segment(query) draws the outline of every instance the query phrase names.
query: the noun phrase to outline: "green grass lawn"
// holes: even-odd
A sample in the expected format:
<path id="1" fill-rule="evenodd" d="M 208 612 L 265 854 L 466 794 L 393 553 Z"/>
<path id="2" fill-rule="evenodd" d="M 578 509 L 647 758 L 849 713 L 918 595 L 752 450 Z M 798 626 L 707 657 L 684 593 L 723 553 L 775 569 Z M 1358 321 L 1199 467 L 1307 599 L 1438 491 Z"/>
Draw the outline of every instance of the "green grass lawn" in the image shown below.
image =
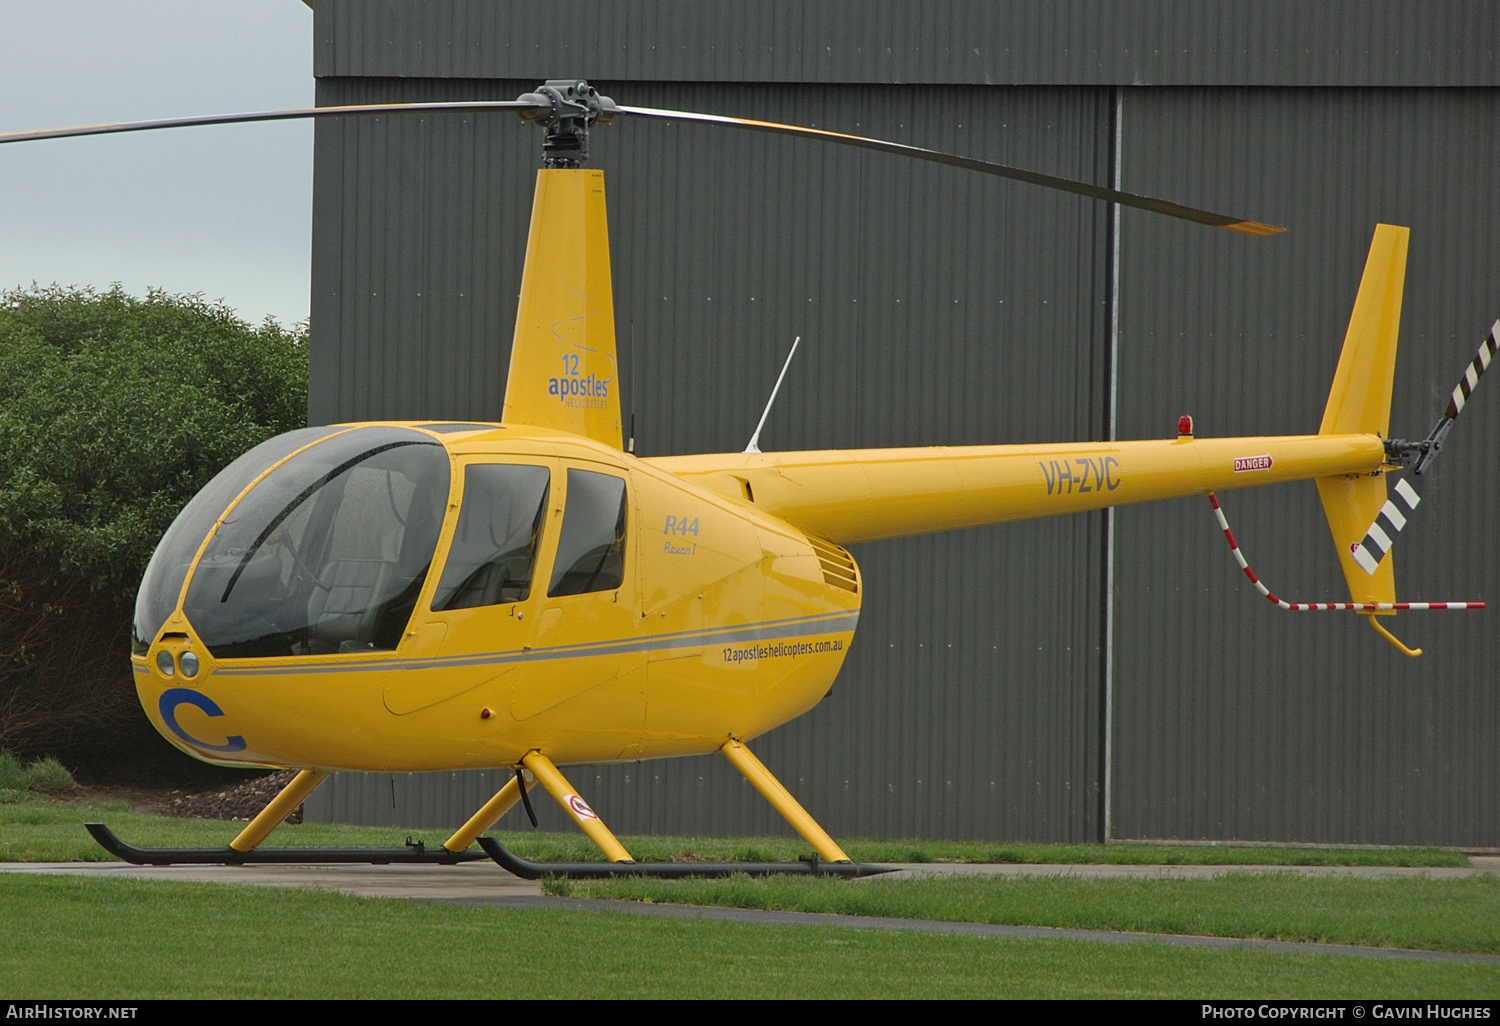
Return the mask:
<path id="1" fill-rule="evenodd" d="M 1055 877 L 842 880 L 805 877 L 666 881 L 637 878 L 601 881 L 547 880 L 546 891 L 557 895 L 966 922 L 1321 942 L 1491 954 L 1500 954 L 1500 878 L 1489 876 L 1453 880 L 1308 878 L 1292 874 L 1237 873 L 1204 880 L 1075 879 Z"/>
<path id="2" fill-rule="evenodd" d="M 0 874 L 0 921 L 6 924 L 5 956 L 0 959 L 0 991 L 19 999 L 55 998 L 284 997 L 423 998 L 455 997 L 908 998 L 948 997 L 1191 998 L 1487 998 L 1500 997 L 1500 967 L 1479 965 L 1052 941 L 1022 941 L 810 927 L 757 926 L 566 911 L 476 909 L 352 897 L 307 890 Z"/>
<path id="3" fill-rule="evenodd" d="M 0 921 L 7 926 L 0 992 L 21 997 L 1104 997 L 1500 997 L 1500 967 L 1258 952 L 961 937 L 816 927 L 777 927 L 552 910 L 477 909 L 351 897 L 318 891 L 128 880 L 0 875 Z M 551 885 L 575 893 L 911 917 L 1325 940 L 1482 952 L 1500 951 L 1497 881 L 1361 881 L 1235 876 L 1212 881 L 944 880 L 896 882 L 804 879 Z M 849 841 L 845 848 L 860 860 L 942 860 L 1443 864 L 1462 863 L 1453 853 L 1135 845 L 1012 845 L 955 842 Z M 133 844 L 209 846 L 227 844 L 241 824 L 140 815 L 124 808 L 29 799 L 0 804 L 0 860 L 107 860 L 80 824 L 101 819 Z M 790 859 L 807 852 L 796 839 L 625 838 L 637 858 Z M 396 845 L 413 832 L 436 845 L 444 833 L 309 824 L 278 829 L 272 843 L 303 845 Z M 532 859 L 567 860 L 598 857 L 580 835 L 527 832 L 502 833 L 502 842 Z"/>
<path id="4" fill-rule="evenodd" d="M 992 862 L 1051 863 L 1462 866 L 1468 861 L 1460 853 L 1414 848 L 1388 850 L 1132 844 L 1056 844 L 956 841 L 839 839 L 854 860 L 874 862 Z M 86 805 L 36 797 L 0 802 L 0 861 L 113 861 L 82 829 L 86 821 L 106 822 L 124 841 L 140 846 L 227 846 L 245 824 L 221 821 L 173 818 L 131 812 L 124 804 Z M 621 840 L 637 859 L 655 861 L 685 858 L 739 861 L 791 860 L 810 854 L 810 848 L 797 838 L 702 838 L 626 836 Z M 411 835 L 434 847 L 444 841 L 450 831 L 318 824 L 279 827 L 267 845 L 399 846 Z M 569 861 L 602 859 L 597 849 L 580 834 L 511 830 L 496 833 L 503 845 L 532 860 Z M 506 823 L 522 821 L 514 811 Z"/>

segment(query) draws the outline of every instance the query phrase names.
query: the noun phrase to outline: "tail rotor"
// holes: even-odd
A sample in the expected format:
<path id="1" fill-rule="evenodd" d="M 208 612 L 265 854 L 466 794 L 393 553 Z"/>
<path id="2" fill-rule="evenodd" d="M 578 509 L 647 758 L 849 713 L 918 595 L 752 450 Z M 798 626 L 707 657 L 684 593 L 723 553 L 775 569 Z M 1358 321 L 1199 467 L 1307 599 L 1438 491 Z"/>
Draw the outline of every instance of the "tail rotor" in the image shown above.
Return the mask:
<path id="1" fill-rule="evenodd" d="M 1476 387 L 1479 379 L 1500 349 L 1500 320 L 1496 320 L 1453 391 L 1447 409 L 1424 440 L 1416 443 L 1394 438 L 1386 443 L 1388 464 L 1404 467 L 1410 461 L 1412 476 L 1420 476 L 1442 450 L 1445 438 Z M 1408 479 L 1403 476 L 1394 487 L 1394 498 L 1387 500 L 1359 543 L 1352 548 L 1354 560 L 1368 574 L 1374 574 L 1420 501 L 1420 497 Z"/>

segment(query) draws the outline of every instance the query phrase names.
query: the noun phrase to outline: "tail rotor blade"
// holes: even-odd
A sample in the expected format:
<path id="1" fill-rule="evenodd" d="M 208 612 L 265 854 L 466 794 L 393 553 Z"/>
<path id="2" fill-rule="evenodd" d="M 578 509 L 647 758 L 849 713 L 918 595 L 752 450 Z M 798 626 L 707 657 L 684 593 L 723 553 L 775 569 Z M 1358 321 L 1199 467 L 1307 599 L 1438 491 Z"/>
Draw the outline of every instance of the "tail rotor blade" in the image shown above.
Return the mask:
<path id="1" fill-rule="evenodd" d="M 1412 475 L 1420 475 L 1442 449 L 1444 439 L 1475 389 L 1480 378 L 1500 349 L 1500 320 L 1496 320 L 1453 391 L 1447 409 L 1424 441 L 1417 443 L 1387 443 L 1395 461 L 1418 454 L 1412 469 Z M 1388 499 L 1360 542 L 1351 549 L 1356 563 L 1369 574 L 1373 575 L 1390 549 L 1396 536 L 1405 526 L 1408 518 L 1421 500 L 1407 478 L 1401 478 L 1394 487 L 1394 498 Z"/>
<path id="2" fill-rule="evenodd" d="M 1450 421 L 1456 418 L 1463 408 L 1481 376 L 1490 364 L 1500 346 L 1500 319 L 1492 325 L 1489 334 L 1479 348 L 1461 380 L 1453 391 L 1445 416 Z"/>
<path id="3" fill-rule="evenodd" d="M 1372 575 L 1377 571 L 1380 562 L 1389 551 L 1397 534 L 1405 527 L 1408 517 L 1420 502 L 1420 497 L 1406 479 L 1402 477 L 1393 488 L 1395 498 L 1386 501 L 1376 519 L 1370 526 L 1361 542 L 1356 544 L 1352 550 L 1354 559 L 1365 572 Z"/>
<path id="4" fill-rule="evenodd" d="M 1488 335 L 1481 345 L 1453 391 L 1446 411 L 1424 441 L 1417 444 L 1418 456 L 1413 468 L 1413 473 L 1419 476 L 1442 449 L 1443 440 L 1475 389 L 1479 379 L 1494 358 L 1500 346 L 1500 319 L 1492 325 Z"/>

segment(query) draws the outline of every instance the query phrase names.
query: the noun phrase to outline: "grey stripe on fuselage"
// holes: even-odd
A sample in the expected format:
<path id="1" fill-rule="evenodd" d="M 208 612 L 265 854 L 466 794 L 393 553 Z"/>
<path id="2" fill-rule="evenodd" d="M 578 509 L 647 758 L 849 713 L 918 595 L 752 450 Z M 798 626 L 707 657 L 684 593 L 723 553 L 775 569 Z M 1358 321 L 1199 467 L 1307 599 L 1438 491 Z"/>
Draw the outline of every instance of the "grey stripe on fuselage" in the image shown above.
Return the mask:
<path id="1" fill-rule="evenodd" d="M 221 666 L 213 672 L 215 676 L 261 676 L 291 673 L 382 672 L 397 670 L 443 669 L 526 661 L 538 661 L 620 654 L 638 651 L 652 651 L 783 639 L 853 631 L 858 623 L 859 612 L 840 613 L 769 621 L 733 627 L 681 632 L 656 636 L 530 649 L 509 650 L 423 660 L 342 661 L 268 666 Z"/>

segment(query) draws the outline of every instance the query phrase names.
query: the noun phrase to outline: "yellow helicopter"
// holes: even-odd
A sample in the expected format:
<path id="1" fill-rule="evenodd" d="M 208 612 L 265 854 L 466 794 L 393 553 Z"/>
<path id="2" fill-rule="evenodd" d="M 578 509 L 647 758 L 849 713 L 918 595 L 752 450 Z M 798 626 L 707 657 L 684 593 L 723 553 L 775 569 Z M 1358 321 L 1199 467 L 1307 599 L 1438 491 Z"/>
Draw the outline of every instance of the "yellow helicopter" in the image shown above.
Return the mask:
<path id="1" fill-rule="evenodd" d="M 656 458 L 633 456 L 621 421 L 603 172 L 584 168 L 590 127 L 624 115 L 704 122 L 850 144 L 968 168 L 1259 236 L 1283 229 L 1120 192 L 881 140 L 722 116 L 619 106 L 580 80 L 552 80 L 515 101 L 322 108 L 11 134 L 0 142 L 205 124 L 436 110 L 512 110 L 545 128 L 503 412 L 499 423 L 390 422 L 311 427 L 267 440 L 222 471 L 178 515 L 146 569 L 137 600 L 132 668 L 142 707 L 166 740 L 205 762 L 300 769 L 291 783 L 224 849 L 135 848 L 98 823 L 89 828 L 108 849 L 133 862 L 371 861 L 451 863 L 490 856 L 516 872 L 693 874 L 789 868 L 637 864 L 558 766 L 722 752 L 817 852 L 805 871 L 864 873 L 748 749 L 746 742 L 812 709 L 829 691 L 854 638 L 865 583 L 845 544 L 1312 478 L 1318 487 L 1352 601 L 1298 605 L 1279 599 L 1254 577 L 1213 500 L 1234 555 L 1265 596 L 1285 609 L 1352 609 L 1412 656 L 1376 618 L 1412 608 L 1482 608 L 1482 603 L 1398 603 L 1388 548 L 1418 500 L 1404 478 L 1391 499 L 1385 474 L 1431 461 L 1497 346 L 1497 323 L 1428 439 L 1414 443 L 1387 439 L 1408 230 L 1377 225 L 1323 420 L 1315 435 L 1197 439 L 1185 417 L 1175 437 L 1144 441 L 760 453 L 757 432 L 744 452 Z M 351 849 L 261 848 L 261 843 L 333 770 L 428 771 L 512 767 L 517 774 L 439 848 Z M 539 781 L 610 861 L 562 866 L 526 863 L 484 835 L 517 801 L 528 805 L 530 780 Z"/>

